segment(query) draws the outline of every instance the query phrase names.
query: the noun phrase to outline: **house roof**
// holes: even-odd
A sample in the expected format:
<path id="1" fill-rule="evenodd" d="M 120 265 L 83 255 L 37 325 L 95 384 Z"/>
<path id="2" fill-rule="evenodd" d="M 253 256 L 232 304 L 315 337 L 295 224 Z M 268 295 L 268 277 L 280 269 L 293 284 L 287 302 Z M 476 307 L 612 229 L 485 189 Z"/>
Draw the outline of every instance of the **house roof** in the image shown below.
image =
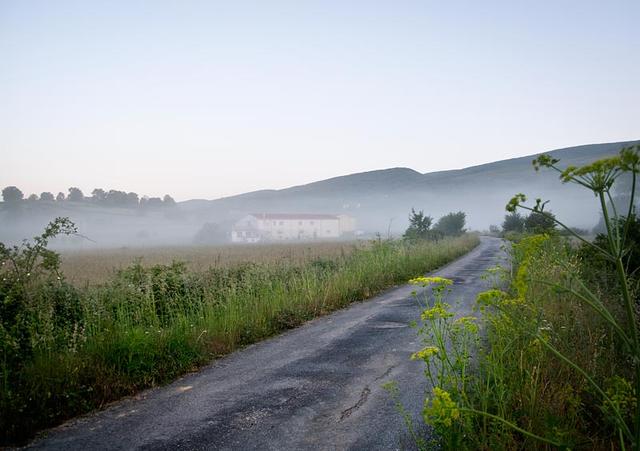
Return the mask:
<path id="1" fill-rule="evenodd" d="M 334 215 L 326 214 L 313 214 L 295 213 L 291 214 L 279 213 L 252 213 L 251 215 L 258 219 L 269 220 L 311 220 L 334 219 L 338 219 L 338 216 Z"/>

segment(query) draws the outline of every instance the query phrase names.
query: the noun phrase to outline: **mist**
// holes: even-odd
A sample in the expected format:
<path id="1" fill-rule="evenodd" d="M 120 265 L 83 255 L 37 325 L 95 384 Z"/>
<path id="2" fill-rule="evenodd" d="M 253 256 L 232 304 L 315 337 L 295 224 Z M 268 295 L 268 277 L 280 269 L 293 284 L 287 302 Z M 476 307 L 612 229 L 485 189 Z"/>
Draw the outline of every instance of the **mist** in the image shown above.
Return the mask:
<path id="1" fill-rule="evenodd" d="M 5 199 L 0 208 L 0 241 L 12 244 L 39 234 L 47 223 L 58 216 L 69 217 L 78 227 L 79 235 L 59 238 L 52 244 L 59 249 L 96 249 L 105 248 L 229 244 L 235 223 L 247 215 L 264 213 L 345 215 L 355 220 L 355 230 L 336 239 L 367 239 L 375 237 L 400 237 L 406 230 L 411 209 L 421 210 L 436 220 L 447 213 L 461 211 L 466 213 L 467 229 L 479 231 L 488 230 L 491 225 L 500 225 L 505 215 L 505 205 L 515 193 L 525 193 L 532 202 L 537 198 L 550 201 L 547 208 L 568 226 L 591 230 L 599 221 L 597 199 L 589 192 L 575 185 L 561 183 L 556 172 L 548 170 L 535 172 L 531 164 L 533 156 L 501 161 L 459 170 L 423 174 L 408 168 L 393 168 L 347 175 L 281 190 L 263 190 L 215 200 L 192 200 L 175 203 L 169 194 L 163 199 L 141 197 L 115 190 L 95 190 L 92 195 L 84 196 L 73 188 L 65 199 L 54 200 L 32 197 L 15 202 Z M 583 146 L 553 151 L 549 153 L 561 159 L 560 165 L 580 165 L 602 157 L 613 155 L 630 142 Z"/>

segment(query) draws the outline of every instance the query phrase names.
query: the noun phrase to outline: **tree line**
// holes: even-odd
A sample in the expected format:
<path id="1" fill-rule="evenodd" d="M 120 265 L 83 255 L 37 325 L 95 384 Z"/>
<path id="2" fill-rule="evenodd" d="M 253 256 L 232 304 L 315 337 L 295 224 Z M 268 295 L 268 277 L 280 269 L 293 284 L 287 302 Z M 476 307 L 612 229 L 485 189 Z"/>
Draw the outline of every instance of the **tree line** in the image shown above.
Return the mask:
<path id="1" fill-rule="evenodd" d="M 24 194 L 20 189 L 15 186 L 7 186 L 2 191 L 2 196 L 4 204 L 9 208 L 27 202 L 60 203 L 64 202 L 83 203 L 90 203 L 104 206 L 138 208 L 155 208 L 173 206 L 177 203 L 170 195 L 166 194 L 163 198 L 157 197 L 140 196 L 134 192 L 128 192 L 117 190 L 105 190 L 100 188 L 96 188 L 91 192 L 91 196 L 85 196 L 83 192 L 77 187 L 70 187 L 67 194 L 60 192 L 56 195 L 50 192 L 42 192 L 40 195 L 32 194 L 25 198 Z"/>

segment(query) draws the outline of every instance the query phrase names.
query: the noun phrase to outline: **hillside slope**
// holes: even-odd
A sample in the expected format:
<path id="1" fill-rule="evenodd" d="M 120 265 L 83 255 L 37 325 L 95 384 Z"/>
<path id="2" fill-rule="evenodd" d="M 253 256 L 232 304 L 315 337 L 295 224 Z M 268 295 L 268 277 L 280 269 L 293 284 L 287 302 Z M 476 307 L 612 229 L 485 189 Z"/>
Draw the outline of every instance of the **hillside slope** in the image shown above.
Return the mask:
<path id="1" fill-rule="evenodd" d="M 422 174 L 410 168 L 392 168 L 346 175 L 279 190 L 262 190 L 214 200 L 195 200 L 182 202 L 170 210 L 145 212 L 121 208 L 104 208 L 88 203 L 55 203 L 36 205 L 25 203 L 20 212 L 10 212 L 5 208 L 0 209 L 0 241 L 15 242 L 26 236 L 33 236 L 54 216 L 68 216 L 78 224 L 81 231 L 96 243 L 79 240 L 82 247 L 105 246 L 176 244 L 190 244 L 198 230 L 206 223 L 217 223 L 218 239 L 223 239 L 234 221 L 251 212 L 271 212 L 344 213 L 356 218 L 359 229 L 369 233 L 375 232 L 400 234 L 406 228 L 408 213 L 413 206 L 436 218 L 451 211 L 463 210 L 467 213 L 469 227 L 485 230 L 491 224 L 499 224 L 504 216 L 504 206 L 515 193 L 522 192 L 533 198 L 551 199 L 550 208 L 570 225 L 590 228 L 598 222 L 597 206 L 591 194 L 575 186 L 562 184 L 553 170 L 534 172 L 531 162 L 536 154 L 461 169 Z M 562 160 L 561 166 L 582 164 L 617 153 L 622 147 L 639 141 L 578 146 L 546 152 Z"/>

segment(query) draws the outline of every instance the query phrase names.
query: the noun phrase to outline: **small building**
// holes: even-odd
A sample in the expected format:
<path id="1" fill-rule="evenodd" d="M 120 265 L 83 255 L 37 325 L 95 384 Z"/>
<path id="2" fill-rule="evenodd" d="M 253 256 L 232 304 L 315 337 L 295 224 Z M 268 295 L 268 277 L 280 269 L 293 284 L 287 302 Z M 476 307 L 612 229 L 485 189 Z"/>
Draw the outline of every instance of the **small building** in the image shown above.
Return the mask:
<path id="1" fill-rule="evenodd" d="M 248 243 L 334 239 L 342 237 L 346 233 L 355 232 L 355 219 L 345 215 L 313 214 L 253 213 L 246 216 L 234 224 L 231 234 L 231 240 L 235 243 Z"/>

